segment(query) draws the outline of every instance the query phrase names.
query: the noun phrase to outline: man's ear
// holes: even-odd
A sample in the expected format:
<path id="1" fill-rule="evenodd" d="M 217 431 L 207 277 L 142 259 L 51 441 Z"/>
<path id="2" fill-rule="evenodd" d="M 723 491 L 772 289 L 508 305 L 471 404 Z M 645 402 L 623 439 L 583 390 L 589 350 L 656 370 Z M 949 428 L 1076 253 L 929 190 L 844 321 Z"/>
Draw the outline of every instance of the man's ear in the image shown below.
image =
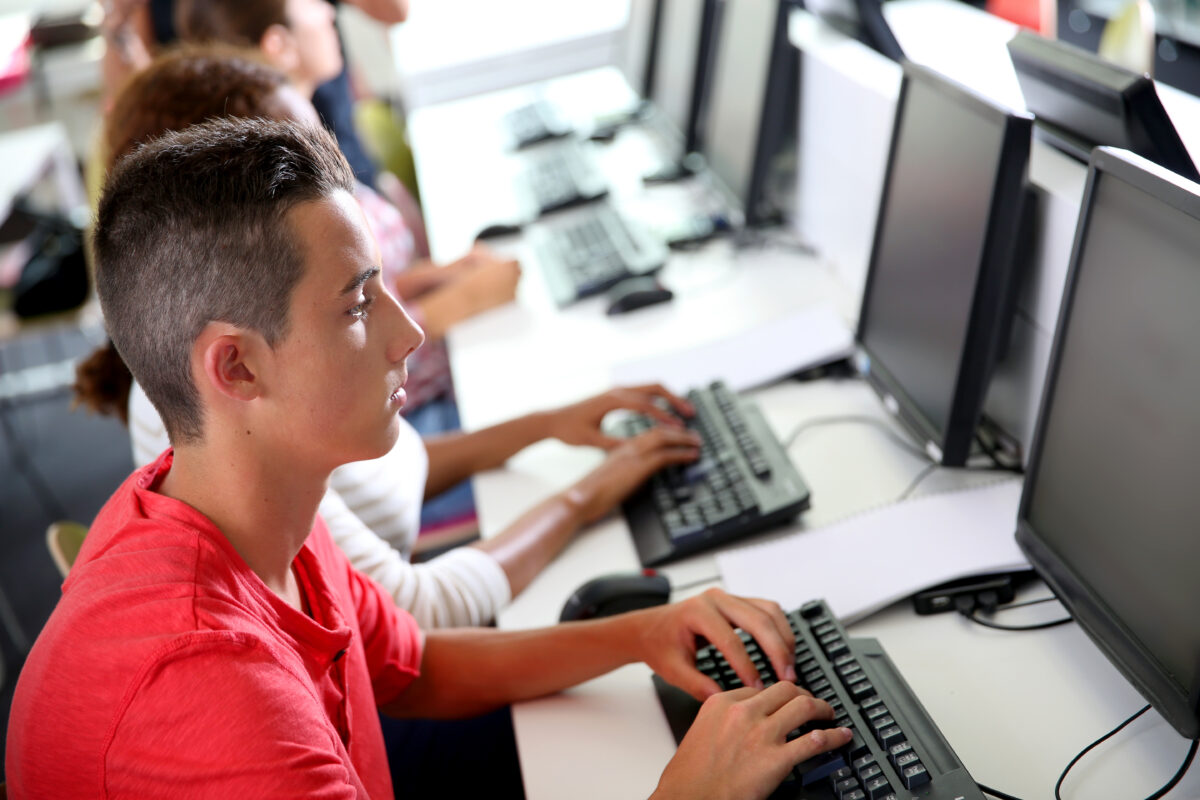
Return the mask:
<path id="1" fill-rule="evenodd" d="M 265 389 L 261 359 L 267 344 L 258 333 L 224 323 L 214 323 L 207 325 L 197 340 L 193 351 L 195 372 L 199 373 L 196 377 L 206 388 L 232 400 L 248 401 L 262 396 Z"/>
<path id="2" fill-rule="evenodd" d="M 290 30 L 282 24 L 272 24 L 264 32 L 260 38 L 259 47 L 272 65 L 286 75 L 292 76 L 299 67 L 300 60 L 295 39 Z"/>

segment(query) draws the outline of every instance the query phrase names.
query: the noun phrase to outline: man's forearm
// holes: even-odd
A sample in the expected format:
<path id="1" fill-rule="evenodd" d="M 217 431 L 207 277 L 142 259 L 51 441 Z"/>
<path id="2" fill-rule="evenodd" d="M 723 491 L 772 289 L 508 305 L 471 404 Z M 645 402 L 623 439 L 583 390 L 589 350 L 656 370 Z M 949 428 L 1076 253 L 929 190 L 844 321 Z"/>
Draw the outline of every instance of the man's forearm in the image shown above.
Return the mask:
<path id="1" fill-rule="evenodd" d="M 431 631 L 426 640 L 421 677 L 384 711 L 390 715 L 404 717 L 457 718 L 477 715 L 512 703 L 552 694 L 642 658 L 642 617 L 656 611 L 652 609 L 600 620 L 581 622 L 528 631 L 499 631 L 488 629 L 455 629 Z"/>
<path id="2" fill-rule="evenodd" d="M 525 589 L 532 580 L 565 546 L 585 522 L 583 504 L 569 491 L 551 497 L 530 509 L 496 536 L 471 545 L 489 553 L 499 564 L 508 579 L 511 593 L 514 597 Z"/>

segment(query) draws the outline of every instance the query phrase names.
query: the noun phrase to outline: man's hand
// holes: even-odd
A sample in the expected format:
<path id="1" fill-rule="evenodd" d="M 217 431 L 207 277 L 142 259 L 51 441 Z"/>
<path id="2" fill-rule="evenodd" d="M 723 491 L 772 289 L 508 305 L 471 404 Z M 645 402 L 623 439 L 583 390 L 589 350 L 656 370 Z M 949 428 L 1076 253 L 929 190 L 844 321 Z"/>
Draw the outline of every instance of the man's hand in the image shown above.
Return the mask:
<path id="1" fill-rule="evenodd" d="M 515 298 L 517 284 L 521 273 L 518 260 L 499 257 L 489 251 L 483 254 L 474 250 L 463 259 L 468 260 L 469 265 L 461 270 L 447 288 L 455 288 L 462 292 L 472 314 L 477 313 L 511 301 Z"/>
<path id="2" fill-rule="evenodd" d="M 811 731 L 791 741 L 786 740 L 789 732 L 814 719 L 832 719 L 834 715 L 829 705 L 790 683 L 780 682 L 764 690 L 746 687 L 710 697 L 704 704 L 676 753 L 665 770 L 652 800 L 672 800 L 677 797 L 692 800 L 754 800 L 767 797 L 783 780 L 792 766 L 820 753 L 845 745 L 850 739 L 850 732 L 844 728 Z"/>
<path id="3" fill-rule="evenodd" d="M 642 660 L 666 680 L 701 700 L 719 692 L 720 687 L 695 667 L 696 637 L 702 637 L 719 649 L 746 687 L 762 687 L 759 676 L 734 628 L 739 627 L 754 637 L 782 681 L 794 681 L 796 677 L 793 661 L 794 637 L 785 615 L 777 604 L 771 601 L 736 597 L 714 587 L 685 601 L 640 612 L 649 618 L 641 628 Z"/>
<path id="4" fill-rule="evenodd" d="M 659 426 L 630 439 L 621 440 L 620 446 L 610 452 L 603 463 L 565 492 L 566 499 L 579 509 L 581 524 L 588 524 L 601 518 L 627 497 L 653 474 L 667 466 L 695 461 L 699 455 L 700 439 L 696 434 L 680 427 Z"/>
<path id="5" fill-rule="evenodd" d="M 550 435 L 567 444 L 593 446 L 612 451 L 628 440 L 606 435 L 601 430 L 602 419 L 610 412 L 619 409 L 631 410 L 647 415 L 663 424 L 679 428 L 681 424 L 677 416 L 692 417 L 696 411 L 687 400 L 672 393 L 659 383 L 641 386 L 618 388 L 567 406 L 551 413 Z M 665 402 L 675 413 L 665 410 L 657 400 Z"/>
<path id="6" fill-rule="evenodd" d="M 447 266 L 441 269 L 456 270 L 449 280 L 420 297 L 418 305 L 425 319 L 427 335 L 433 339 L 442 338 L 450 327 L 479 313 L 514 300 L 521 271 L 518 261 L 496 257 L 489 255 L 470 254 L 463 260 L 470 259 L 470 264 L 460 267 Z"/>

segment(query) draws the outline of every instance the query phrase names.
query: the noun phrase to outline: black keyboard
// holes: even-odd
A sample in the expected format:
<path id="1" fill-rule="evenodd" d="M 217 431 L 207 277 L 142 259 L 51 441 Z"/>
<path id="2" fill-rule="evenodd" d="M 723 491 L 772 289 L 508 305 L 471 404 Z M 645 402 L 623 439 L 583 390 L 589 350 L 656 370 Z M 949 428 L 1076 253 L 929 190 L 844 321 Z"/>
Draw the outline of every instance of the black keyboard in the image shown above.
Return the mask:
<path id="1" fill-rule="evenodd" d="M 603 176 L 581 149 L 581 144 L 574 142 L 565 142 L 550 148 L 545 148 L 531 155 L 524 173 L 525 184 L 530 194 L 536 215 L 546 214 L 588 203 L 605 197 L 608 193 L 607 184 Z"/>
<path id="2" fill-rule="evenodd" d="M 513 149 L 520 149 L 549 140 L 569 135 L 570 129 L 561 120 L 554 107 L 544 100 L 538 100 L 508 112 L 503 119 L 503 124 L 508 132 Z"/>
<path id="3" fill-rule="evenodd" d="M 669 468 L 657 474 L 622 506 L 643 565 L 651 566 L 701 551 L 788 521 L 809 506 L 810 492 L 758 408 L 718 381 L 707 388 L 690 392 L 687 397 L 696 408 L 696 417 L 684 421 L 702 437 L 701 455 L 696 463 Z M 634 436 L 655 424 L 647 417 L 635 416 L 623 419 L 617 433 Z"/>
<path id="4" fill-rule="evenodd" d="M 668 251 L 661 241 L 638 226 L 627 221 L 610 205 L 602 204 L 583 215 L 561 220 L 536 231 L 533 240 L 538 259 L 555 301 L 561 306 L 603 292 L 623 279 L 654 273 L 663 267 Z"/>
<path id="5" fill-rule="evenodd" d="M 983 800 L 984 795 L 875 639 L 850 639 L 823 601 L 816 599 L 787 615 L 796 638 L 795 661 L 799 685 L 832 705 L 837 716 L 832 725 L 851 728 L 854 736 L 848 745 L 798 764 L 771 798 L 805 800 Z M 656 687 L 676 739 L 680 742 L 700 706 L 694 699 L 655 676 Z M 697 652 L 697 667 L 726 690 L 743 686 L 722 654 L 709 644 Z M 739 631 L 765 685 L 777 681 L 773 668 L 751 636 Z M 828 727 L 823 721 L 789 733 L 792 739 L 817 726 Z"/>

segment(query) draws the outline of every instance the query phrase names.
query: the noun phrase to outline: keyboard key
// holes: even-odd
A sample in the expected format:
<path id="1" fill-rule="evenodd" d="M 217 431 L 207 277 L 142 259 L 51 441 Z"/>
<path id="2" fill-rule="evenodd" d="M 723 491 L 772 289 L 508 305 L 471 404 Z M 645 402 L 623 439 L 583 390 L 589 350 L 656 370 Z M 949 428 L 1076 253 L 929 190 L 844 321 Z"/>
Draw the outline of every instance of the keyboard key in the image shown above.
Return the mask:
<path id="1" fill-rule="evenodd" d="M 841 796 L 840 800 L 866 800 L 866 794 L 863 789 L 857 788 Z"/>
<path id="2" fill-rule="evenodd" d="M 881 704 L 875 706 L 864 712 L 865 717 L 869 723 L 882 717 L 890 717 L 888 709 Z"/>
<path id="3" fill-rule="evenodd" d="M 827 656 L 832 659 L 841 654 L 848 652 L 848 647 L 845 641 L 840 639 L 825 647 L 825 651 Z"/>
<path id="4" fill-rule="evenodd" d="M 885 714 L 870 721 L 870 728 L 877 733 L 877 735 L 885 729 L 896 724 L 894 718 L 889 714 Z"/>
<path id="5" fill-rule="evenodd" d="M 930 782 L 930 777 L 928 772 L 922 764 L 918 763 L 905 767 L 902 772 L 901 777 L 905 787 L 911 790 L 917 788 Z"/>
<path id="6" fill-rule="evenodd" d="M 882 699 L 875 695 L 873 695 L 862 700 L 859 704 L 860 708 L 865 711 L 879 705 L 883 704 Z"/>
<path id="7" fill-rule="evenodd" d="M 872 765 L 877 763 L 874 755 L 868 752 L 867 754 L 853 760 L 851 766 L 855 773 L 859 773 L 868 766 Z"/>
<path id="8" fill-rule="evenodd" d="M 859 701 L 870 696 L 875 694 L 875 687 L 868 681 L 864 680 L 847 687 L 853 699 Z"/>
<path id="9" fill-rule="evenodd" d="M 856 777 L 852 776 L 836 783 L 833 788 L 835 796 L 844 800 L 850 792 L 859 790 L 860 785 Z"/>
<path id="10" fill-rule="evenodd" d="M 878 776 L 864 781 L 864 789 L 867 795 L 870 800 L 879 800 L 887 795 L 891 792 L 891 787 L 886 777 Z"/>
<path id="11" fill-rule="evenodd" d="M 843 766 L 830 774 L 831 785 L 835 786 L 840 782 L 853 777 L 853 771 L 848 767 Z"/>
<path id="12" fill-rule="evenodd" d="M 800 607 L 799 614 L 806 619 L 810 620 L 825 615 L 825 605 L 820 601 L 811 601 Z"/>
<path id="13" fill-rule="evenodd" d="M 897 759 L 905 755 L 913 752 L 910 744 L 907 740 L 893 745 L 888 750 L 888 756 L 893 765 L 898 766 Z"/>
<path id="14" fill-rule="evenodd" d="M 819 755 L 802 762 L 795 767 L 793 772 L 801 781 L 802 785 L 808 786 L 831 776 L 836 772 L 845 768 L 845 761 L 843 756 L 836 752 L 827 752 Z"/>
<path id="15" fill-rule="evenodd" d="M 882 768 L 876 763 L 872 763 L 872 764 L 858 773 L 858 776 L 861 782 L 865 785 L 882 774 Z"/>
<path id="16" fill-rule="evenodd" d="M 898 725 L 892 725 L 877 732 L 877 737 L 881 745 L 885 748 L 904 740 L 905 736 Z"/>

